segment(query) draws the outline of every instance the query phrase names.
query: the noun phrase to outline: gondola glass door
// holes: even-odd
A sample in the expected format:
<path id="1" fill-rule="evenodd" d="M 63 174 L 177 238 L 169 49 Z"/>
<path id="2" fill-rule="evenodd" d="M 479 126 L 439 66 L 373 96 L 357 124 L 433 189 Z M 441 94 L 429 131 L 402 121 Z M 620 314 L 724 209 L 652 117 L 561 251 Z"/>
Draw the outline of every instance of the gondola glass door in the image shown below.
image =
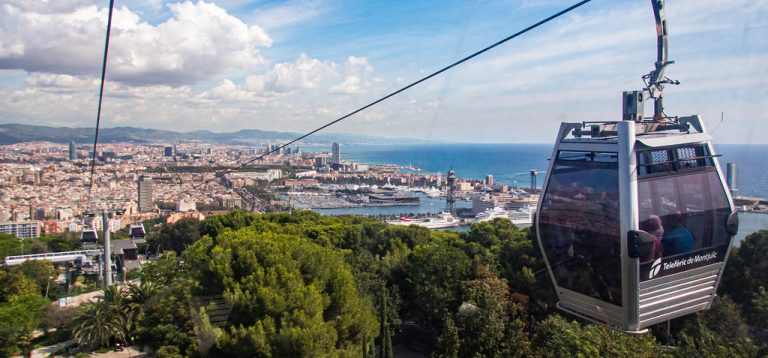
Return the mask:
<path id="1" fill-rule="evenodd" d="M 708 308 L 712 302 L 732 238 L 738 228 L 738 221 L 718 172 L 715 160 L 708 145 L 692 143 L 673 147 L 651 148 L 638 151 L 638 203 L 639 229 L 652 234 L 658 249 L 639 259 L 638 306 L 638 326 L 644 327 L 689 313 Z"/>
<path id="2" fill-rule="evenodd" d="M 618 170 L 617 153 L 584 151 L 559 151 L 542 198 L 538 221 L 542 245 L 560 296 L 569 290 L 588 299 L 598 300 L 615 306 L 622 306 L 621 260 Z"/>
<path id="3" fill-rule="evenodd" d="M 638 152 L 638 209 L 642 228 L 649 232 L 653 231 L 661 245 L 661 250 L 641 260 L 641 271 L 640 280 L 643 281 L 679 271 L 685 267 L 690 268 L 704 264 L 712 264 L 713 260 L 702 260 L 680 265 L 678 270 L 673 269 L 671 264 L 663 265 L 655 272 L 651 273 L 648 262 L 661 258 L 668 262 L 674 262 L 676 258 L 688 257 L 690 253 L 713 250 L 721 262 L 731 238 L 727 225 L 731 210 L 729 200 L 705 145 L 692 145 L 683 147 L 655 149 Z M 664 164 L 655 164 L 655 160 Z"/>

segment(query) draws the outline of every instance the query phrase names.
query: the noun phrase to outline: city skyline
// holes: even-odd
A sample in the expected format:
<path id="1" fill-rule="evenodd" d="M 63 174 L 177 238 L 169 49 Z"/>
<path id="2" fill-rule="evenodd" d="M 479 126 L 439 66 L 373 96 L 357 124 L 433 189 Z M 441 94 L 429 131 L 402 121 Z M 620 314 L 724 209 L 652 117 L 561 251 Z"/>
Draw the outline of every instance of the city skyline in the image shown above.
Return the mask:
<path id="1" fill-rule="evenodd" d="M 395 2 L 384 4 L 333 1 L 252 3 L 243 1 L 183 2 L 140 1 L 116 5 L 102 118 L 104 128 L 129 125 L 155 129 L 233 131 L 248 129 L 307 132 L 570 5 L 569 1 L 494 3 Z M 621 91 L 642 88 L 641 76 L 652 69 L 655 58 L 655 33 L 649 1 L 594 2 L 447 73 L 328 129 L 333 132 L 464 142 L 551 143 L 560 121 L 617 120 L 621 113 Z M 764 88 L 768 81 L 765 69 L 768 1 L 738 1 L 723 3 L 716 1 L 671 1 L 666 4 L 670 27 L 670 66 L 666 75 L 683 83 L 666 89 L 666 112 L 677 115 L 701 114 L 718 143 L 765 143 Z M 106 2 L 80 1 L 53 4 L 0 1 L 0 96 L 0 122 L 85 128 L 94 124 L 107 11 Z"/>

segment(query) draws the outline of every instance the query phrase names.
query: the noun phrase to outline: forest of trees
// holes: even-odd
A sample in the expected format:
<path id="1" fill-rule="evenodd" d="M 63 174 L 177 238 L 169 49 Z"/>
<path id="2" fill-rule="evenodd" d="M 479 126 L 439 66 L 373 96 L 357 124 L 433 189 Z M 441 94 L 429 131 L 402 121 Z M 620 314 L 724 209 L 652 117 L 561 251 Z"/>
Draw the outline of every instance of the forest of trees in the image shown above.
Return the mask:
<path id="1" fill-rule="evenodd" d="M 199 221 L 190 218 L 148 230 L 149 243 L 170 250 L 142 269 L 140 281 L 124 288 L 108 287 L 102 299 L 70 310 L 49 305 L 42 290 L 52 267 L 46 263 L 33 263 L 0 270 L 0 357 L 30 349 L 33 328 L 57 328 L 57 335 L 74 337 L 93 348 L 105 346 L 116 337 L 153 350 L 158 357 L 250 356 L 257 357 L 307 356 L 390 357 L 402 350 L 435 357 L 598 356 L 681 357 L 768 356 L 768 230 L 752 234 L 733 250 L 712 310 L 671 321 L 669 332 L 665 323 L 653 328 L 649 334 L 632 336 L 563 315 L 554 307 L 556 298 L 531 229 L 520 230 L 506 219 L 474 224 L 469 232 L 430 231 L 425 228 L 394 226 L 369 218 L 321 216 L 312 212 L 256 214 L 237 211 Z M 220 304 L 212 302 L 210 297 L 223 297 L 228 305 L 222 321 Z M 0 237 L 0 249 L 10 245 Z"/>

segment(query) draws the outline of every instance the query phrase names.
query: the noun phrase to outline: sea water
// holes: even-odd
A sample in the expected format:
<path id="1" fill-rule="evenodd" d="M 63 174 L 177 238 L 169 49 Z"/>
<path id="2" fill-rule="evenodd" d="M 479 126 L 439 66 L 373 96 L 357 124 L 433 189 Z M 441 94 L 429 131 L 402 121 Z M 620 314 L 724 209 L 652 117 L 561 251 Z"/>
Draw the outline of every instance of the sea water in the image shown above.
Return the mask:
<path id="1" fill-rule="evenodd" d="M 440 172 L 445 177 L 450 169 L 456 170 L 456 177 L 472 179 L 483 179 L 489 174 L 493 176 L 494 182 L 524 187 L 530 187 L 530 170 L 538 170 L 537 187 L 542 186 L 552 151 L 552 145 L 548 144 L 414 144 L 412 145 L 347 145 L 341 147 L 343 160 L 361 163 L 380 164 L 395 164 L 420 168 L 422 172 L 434 174 Z M 738 175 L 737 181 L 738 195 L 764 198 L 768 197 L 768 168 L 765 164 L 764 153 L 768 152 L 768 145 L 743 145 L 725 144 L 715 146 L 723 171 L 726 163 L 736 163 Z"/>
<path id="2" fill-rule="evenodd" d="M 492 175 L 495 183 L 528 188 L 531 184 L 530 170 L 537 170 L 536 185 L 539 189 L 543 184 L 552 150 L 552 144 L 441 144 L 382 145 L 342 145 L 341 152 L 343 161 L 373 164 L 394 164 L 419 168 L 422 173 L 434 174 L 441 173 L 446 178 L 448 170 L 453 169 L 459 178 L 476 179 L 483 179 L 488 175 Z M 768 145 L 757 145 L 715 144 L 715 150 L 723 172 L 727 163 L 735 163 L 737 167 L 737 187 L 739 196 L 768 198 L 768 168 L 765 164 L 764 153 L 768 152 Z M 358 215 L 406 215 L 410 213 L 437 213 L 445 207 L 445 200 L 427 198 L 423 196 L 421 206 L 375 207 L 336 209 L 316 209 L 317 212 L 327 215 L 353 214 Z M 741 230 L 736 240 L 740 240 L 750 233 L 763 229 L 768 230 L 768 214 L 741 213 Z M 314 147 L 306 150 L 321 150 L 330 151 L 330 148 Z M 463 207 L 471 204 L 457 202 L 457 207 Z"/>

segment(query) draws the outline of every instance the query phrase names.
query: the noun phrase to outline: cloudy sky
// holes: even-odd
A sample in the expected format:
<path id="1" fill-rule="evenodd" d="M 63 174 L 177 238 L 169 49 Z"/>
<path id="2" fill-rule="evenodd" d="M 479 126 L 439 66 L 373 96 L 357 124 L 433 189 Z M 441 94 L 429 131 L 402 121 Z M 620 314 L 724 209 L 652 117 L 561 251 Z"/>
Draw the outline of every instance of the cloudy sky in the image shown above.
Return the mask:
<path id="1" fill-rule="evenodd" d="M 263 1 L 231 0 L 184 2 L 157 0 L 116 0 L 102 118 L 103 127 L 133 126 L 181 131 L 210 130 L 219 132 L 254 129 L 302 132 L 314 129 L 566 7 L 575 0 L 449 1 Z M 577 10 L 329 129 L 334 132 L 466 142 L 551 143 L 561 121 L 618 120 L 621 116 L 621 91 L 642 88 L 641 76 L 651 70 L 656 57 L 654 24 L 649 0 L 595 0 Z M 665 106 L 668 115 L 702 114 L 719 143 L 768 143 L 768 0 L 668 0 L 670 59 L 676 61 L 665 74 L 683 84 L 666 88 Z M 108 8 L 108 0 L 0 0 L 0 122 L 76 127 L 94 127 Z"/>

